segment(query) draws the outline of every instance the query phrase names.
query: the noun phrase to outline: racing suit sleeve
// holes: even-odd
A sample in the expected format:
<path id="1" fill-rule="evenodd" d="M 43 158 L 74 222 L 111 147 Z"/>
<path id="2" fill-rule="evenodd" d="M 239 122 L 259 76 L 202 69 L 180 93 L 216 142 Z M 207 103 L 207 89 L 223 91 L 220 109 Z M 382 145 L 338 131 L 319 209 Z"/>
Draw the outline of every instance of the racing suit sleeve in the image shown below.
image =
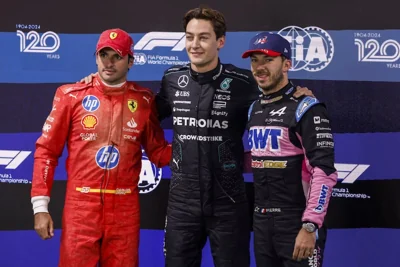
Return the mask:
<path id="1" fill-rule="evenodd" d="M 64 93 L 61 86 L 56 92 L 53 101 L 52 110 L 46 120 L 42 130 L 42 134 L 38 139 L 36 143 L 36 149 L 34 155 L 34 162 L 31 195 L 31 202 L 33 206 L 34 214 L 41 212 L 48 212 L 48 203 L 50 202 L 50 198 L 53 182 L 55 169 L 58 164 L 58 160 L 63 151 L 70 127 L 71 117 L 70 99 Z"/>
<path id="2" fill-rule="evenodd" d="M 320 104 L 314 104 L 305 112 L 299 120 L 296 131 L 300 140 L 301 140 L 305 156 L 305 164 L 306 170 L 303 170 L 303 182 L 309 182 L 310 186 L 306 195 L 307 204 L 302 220 L 304 222 L 311 222 L 315 224 L 320 228 L 322 226 L 326 214 L 333 188 L 336 184 L 337 180 L 337 172 L 334 166 L 334 142 L 329 119 L 327 115 L 327 111 L 324 105 Z M 310 181 L 304 181 L 308 177 L 304 177 L 308 172 Z"/>
<path id="3" fill-rule="evenodd" d="M 151 105 L 150 109 L 149 117 L 146 123 L 142 139 L 142 144 L 146 153 L 148 156 L 150 161 L 154 163 L 158 168 L 168 165 L 171 159 L 172 155 L 172 148 L 170 144 L 165 140 L 164 132 L 161 127 L 158 115 L 155 98 L 153 98 L 150 104 Z"/>
<path id="4" fill-rule="evenodd" d="M 163 76 L 160 90 L 157 94 L 155 98 L 156 105 L 158 114 L 158 119 L 161 121 L 166 118 L 172 115 L 172 111 L 168 98 L 167 87 L 168 89 L 167 82 L 165 76 Z"/>

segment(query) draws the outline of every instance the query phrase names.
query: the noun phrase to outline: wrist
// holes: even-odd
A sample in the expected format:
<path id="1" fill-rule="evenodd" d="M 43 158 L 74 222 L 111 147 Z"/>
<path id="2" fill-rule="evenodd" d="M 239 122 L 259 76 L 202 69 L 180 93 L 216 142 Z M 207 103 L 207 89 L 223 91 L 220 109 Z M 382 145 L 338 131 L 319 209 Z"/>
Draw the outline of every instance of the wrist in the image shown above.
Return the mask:
<path id="1" fill-rule="evenodd" d="M 307 232 L 312 233 L 316 232 L 318 229 L 318 228 L 317 224 L 316 224 L 312 222 L 307 221 L 303 221 L 302 225 L 302 229 L 306 230 Z"/>

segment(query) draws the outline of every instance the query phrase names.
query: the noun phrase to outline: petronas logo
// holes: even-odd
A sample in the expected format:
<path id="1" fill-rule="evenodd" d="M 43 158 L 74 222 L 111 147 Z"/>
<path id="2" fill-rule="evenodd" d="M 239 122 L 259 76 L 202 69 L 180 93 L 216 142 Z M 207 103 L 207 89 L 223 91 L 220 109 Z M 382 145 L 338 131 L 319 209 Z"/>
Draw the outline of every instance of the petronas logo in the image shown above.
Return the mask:
<path id="1" fill-rule="evenodd" d="M 225 90 L 229 89 L 230 85 L 230 82 L 233 80 L 230 78 L 225 78 L 221 83 L 220 85 L 221 89 Z"/>

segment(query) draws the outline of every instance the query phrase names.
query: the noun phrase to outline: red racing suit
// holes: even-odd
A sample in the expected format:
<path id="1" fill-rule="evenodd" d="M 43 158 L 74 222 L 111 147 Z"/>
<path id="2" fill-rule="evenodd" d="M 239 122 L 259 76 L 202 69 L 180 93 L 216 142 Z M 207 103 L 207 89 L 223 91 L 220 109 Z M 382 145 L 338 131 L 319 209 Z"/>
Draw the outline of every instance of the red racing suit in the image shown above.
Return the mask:
<path id="1" fill-rule="evenodd" d="M 94 267 L 99 260 L 102 266 L 138 266 L 139 227 L 140 219 L 138 184 L 141 169 L 142 145 L 151 162 L 160 167 L 166 166 L 171 158 L 171 147 L 164 138 L 164 134 L 158 119 L 153 94 L 149 89 L 143 88 L 132 82 L 126 82 L 120 87 L 107 87 L 97 76 L 90 85 L 72 84 L 62 86 L 57 89 L 53 102 L 53 108 L 44 125 L 41 137 L 37 141 L 36 146 L 31 194 L 34 213 L 47 211 L 56 166 L 66 143 L 68 151 L 68 157 L 66 162 L 67 186 L 62 222 L 62 230 L 59 266 L 77 266 Z"/>

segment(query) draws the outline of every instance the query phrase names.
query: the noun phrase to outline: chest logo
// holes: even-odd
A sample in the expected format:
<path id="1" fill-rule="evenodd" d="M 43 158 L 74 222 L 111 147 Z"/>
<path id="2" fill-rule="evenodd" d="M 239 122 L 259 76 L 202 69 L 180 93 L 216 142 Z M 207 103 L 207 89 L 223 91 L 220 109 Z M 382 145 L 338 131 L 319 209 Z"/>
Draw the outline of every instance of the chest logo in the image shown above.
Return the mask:
<path id="1" fill-rule="evenodd" d="M 98 124 L 98 120 L 96 116 L 94 115 L 86 115 L 82 118 L 81 123 L 82 125 L 85 130 L 94 130 L 97 124 Z"/>
<path id="2" fill-rule="evenodd" d="M 186 75 L 182 75 L 178 78 L 178 82 L 177 82 L 179 87 L 183 88 L 187 86 L 189 82 L 189 77 Z"/>
<path id="3" fill-rule="evenodd" d="M 225 90 L 229 89 L 230 85 L 230 82 L 234 79 L 229 78 L 225 78 L 221 83 L 220 85 L 221 89 Z"/>
<path id="4" fill-rule="evenodd" d="M 129 110 L 133 113 L 137 110 L 138 104 L 136 100 L 130 99 L 128 101 L 128 106 Z"/>

